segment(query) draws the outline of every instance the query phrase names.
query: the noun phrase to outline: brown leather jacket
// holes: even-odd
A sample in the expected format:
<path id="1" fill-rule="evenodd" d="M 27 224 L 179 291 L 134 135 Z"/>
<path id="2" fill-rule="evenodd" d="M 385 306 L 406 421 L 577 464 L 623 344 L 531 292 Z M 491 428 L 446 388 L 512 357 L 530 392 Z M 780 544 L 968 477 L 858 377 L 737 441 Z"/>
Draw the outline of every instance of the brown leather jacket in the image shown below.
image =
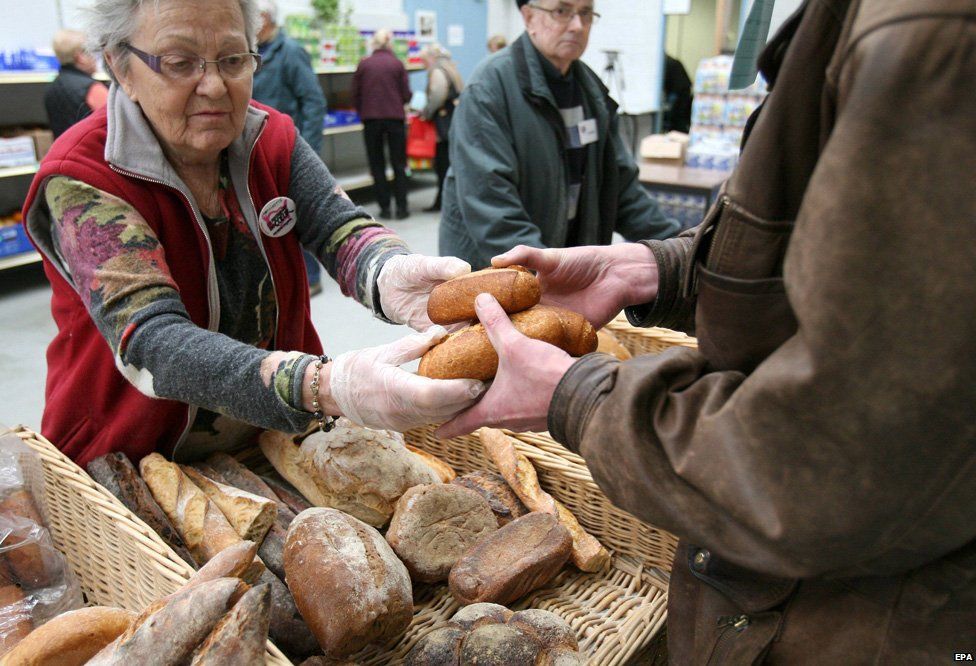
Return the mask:
<path id="1" fill-rule="evenodd" d="M 648 242 L 659 263 L 660 289 L 656 302 L 628 312 L 635 323 L 674 327 L 697 334 L 701 350 L 678 349 L 621 363 L 597 353 L 573 365 L 556 391 L 548 419 L 553 436 L 585 457 L 597 481 L 616 504 L 683 537 L 671 579 L 669 646 L 674 664 L 947 663 L 958 653 L 976 655 L 976 60 L 976 0 L 809 0 L 772 41 L 760 61 L 773 90 L 752 124 L 739 166 L 703 224 L 680 238 Z"/>

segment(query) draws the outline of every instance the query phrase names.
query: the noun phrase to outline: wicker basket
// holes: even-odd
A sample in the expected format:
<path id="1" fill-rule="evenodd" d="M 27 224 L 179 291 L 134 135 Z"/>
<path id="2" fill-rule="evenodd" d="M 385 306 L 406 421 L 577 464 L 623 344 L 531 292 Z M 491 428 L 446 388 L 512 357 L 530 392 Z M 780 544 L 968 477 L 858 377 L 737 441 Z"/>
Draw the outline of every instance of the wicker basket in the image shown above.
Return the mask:
<path id="1" fill-rule="evenodd" d="M 614 319 L 605 326 L 634 356 L 649 353 L 659 353 L 671 347 L 678 346 L 693 348 L 697 348 L 697 339 L 683 333 L 664 328 L 653 327 L 649 328 L 641 328 L 632 326 L 623 314 Z"/>
<path id="2" fill-rule="evenodd" d="M 153 530 L 43 437 L 21 426 L 13 430 L 41 459 L 45 480 L 45 502 L 50 531 L 55 544 L 65 555 L 80 584 L 89 604 L 117 606 L 139 612 L 154 600 L 178 590 L 193 572 L 161 539 Z M 268 665 L 283 666 L 291 664 L 273 644 L 268 642 L 266 660 Z"/>
<path id="3" fill-rule="evenodd" d="M 514 608 L 539 608 L 555 612 L 574 628 L 590 664 L 604 666 L 624 664 L 648 646 L 665 623 L 668 572 L 676 544 L 673 536 L 645 524 L 611 504 L 595 484 L 582 461 L 545 435 L 516 434 L 516 448 L 531 460 L 537 471 L 542 486 L 571 510 L 585 528 L 597 537 L 614 554 L 611 570 L 600 574 L 587 574 L 568 568 L 549 585 L 522 599 Z M 447 621 L 460 607 L 444 585 L 425 586 L 415 588 L 415 618 L 405 636 L 389 645 L 368 649 L 356 656 L 357 663 L 373 665 L 401 662 L 412 647 L 428 632 Z M 443 441 L 434 438 L 432 428 L 424 428 L 407 433 L 407 442 L 442 458 L 461 474 L 480 469 L 498 469 L 487 458 L 477 436 L 471 435 Z"/>

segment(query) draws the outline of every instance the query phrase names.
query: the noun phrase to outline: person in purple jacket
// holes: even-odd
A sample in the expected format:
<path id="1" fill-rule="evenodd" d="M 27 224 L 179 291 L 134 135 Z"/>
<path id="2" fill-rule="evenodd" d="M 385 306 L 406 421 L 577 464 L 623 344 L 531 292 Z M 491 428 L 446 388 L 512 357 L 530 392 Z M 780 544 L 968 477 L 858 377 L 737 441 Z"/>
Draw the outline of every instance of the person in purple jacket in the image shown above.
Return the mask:
<path id="1" fill-rule="evenodd" d="M 397 220 L 409 217 L 407 198 L 405 108 L 411 97 L 406 69 L 390 48 L 392 33 L 386 29 L 379 29 L 372 38 L 373 53 L 361 61 L 353 77 L 352 93 L 356 109 L 364 124 L 364 139 L 381 219 L 391 219 L 390 190 L 386 175 L 385 143 L 389 152 L 389 158 L 394 174 L 394 193 Z"/>

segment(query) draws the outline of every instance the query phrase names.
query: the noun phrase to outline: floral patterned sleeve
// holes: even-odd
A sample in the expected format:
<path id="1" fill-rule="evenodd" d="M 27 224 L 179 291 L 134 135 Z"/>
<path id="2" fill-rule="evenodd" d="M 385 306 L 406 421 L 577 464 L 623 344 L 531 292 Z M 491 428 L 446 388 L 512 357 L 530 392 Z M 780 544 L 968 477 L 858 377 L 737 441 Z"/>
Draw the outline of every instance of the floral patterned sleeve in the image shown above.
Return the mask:
<path id="1" fill-rule="evenodd" d="M 289 196 L 295 201 L 298 215 L 297 230 L 304 246 L 316 255 L 328 272 L 338 283 L 344 295 L 351 296 L 368 308 L 378 317 L 385 319 L 376 288 L 376 280 L 385 262 L 393 256 L 410 253 L 408 248 L 395 232 L 372 219 L 365 210 L 352 202 L 321 160 L 303 139 L 298 136 L 293 152 Z"/>
<path id="2" fill-rule="evenodd" d="M 52 259 L 58 263 L 87 308 L 93 320 L 115 354 L 117 367 L 138 389 L 149 396 L 173 399 L 226 415 L 257 426 L 295 432 L 306 428 L 312 416 L 301 409 L 301 382 L 305 367 L 315 358 L 299 352 L 270 352 L 196 326 L 190 319 L 167 266 L 165 252 L 156 235 L 139 213 L 124 201 L 84 183 L 65 177 L 54 177 L 46 184 L 45 197 L 52 219 Z"/>

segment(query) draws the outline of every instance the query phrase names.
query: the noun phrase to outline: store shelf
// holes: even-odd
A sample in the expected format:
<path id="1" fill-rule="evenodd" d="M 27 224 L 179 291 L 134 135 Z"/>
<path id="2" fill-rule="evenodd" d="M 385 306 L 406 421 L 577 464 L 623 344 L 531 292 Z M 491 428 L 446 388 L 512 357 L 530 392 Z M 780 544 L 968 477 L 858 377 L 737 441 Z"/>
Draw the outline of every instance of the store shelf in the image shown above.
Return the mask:
<path id="1" fill-rule="evenodd" d="M 358 132 L 362 131 L 364 127 L 360 122 L 356 124 L 346 125 L 326 128 L 322 131 L 324 136 L 330 136 L 349 133 Z"/>
<path id="2" fill-rule="evenodd" d="M 339 74 L 350 74 L 355 72 L 357 68 L 356 66 L 338 66 L 334 67 L 316 67 L 315 70 L 316 74 L 322 75 Z M 405 69 L 409 72 L 413 72 L 420 71 L 424 69 L 423 65 L 408 65 Z"/>
<path id="3" fill-rule="evenodd" d="M 0 73 L 0 85 L 5 84 L 19 85 L 28 84 L 44 84 L 52 82 L 57 75 L 57 72 L 36 72 L 32 71 L 18 72 L 8 72 Z M 102 81 L 109 81 L 108 75 L 99 71 L 94 76 L 95 79 Z"/>
<path id="4" fill-rule="evenodd" d="M 38 169 L 39 164 L 32 164 L 34 165 L 29 165 L 13 167 L 0 167 L 0 179 L 35 174 Z"/>
<path id="5" fill-rule="evenodd" d="M 41 261 L 41 255 L 35 251 L 28 252 L 0 258 L 0 271 L 21 266 L 37 263 Z"/>

